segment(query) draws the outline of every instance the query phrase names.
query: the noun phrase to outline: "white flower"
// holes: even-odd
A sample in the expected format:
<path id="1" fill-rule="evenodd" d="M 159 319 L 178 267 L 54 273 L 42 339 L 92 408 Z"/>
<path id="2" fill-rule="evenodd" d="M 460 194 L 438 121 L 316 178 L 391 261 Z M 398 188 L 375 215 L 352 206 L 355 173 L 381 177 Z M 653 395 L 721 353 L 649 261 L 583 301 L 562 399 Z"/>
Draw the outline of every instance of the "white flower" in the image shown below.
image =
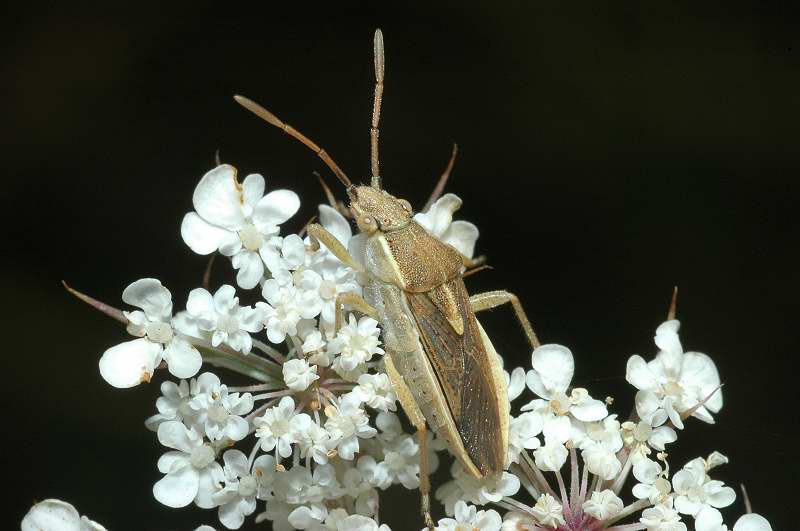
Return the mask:
<path id="1" fill-rule="evenodd" d="M 296 442 L 290 428 L 290 422 L 295 413 L 295 404 L 293 399 L 287 396 L 282 398 L 277 406 L 267 409 L 262 416 L 254 419 L 255 434 L 260 440 L 261 450 L 270 451 L 277 447 L 277 454 L 285 458 L 292 454 L 292 443 Z"/>
<path id="2" fill-rule="evenodd" d="M 274 248 L 275 252 L 268 255 L 266 260 L 266 264 L 273 277 L 281 276 L 285 273 L 296 270 L 305 264 L 306 250 L 306 246 L 302 238 L 295 234 L 290 234 L 284 238 L 274 240 L 275 243 Z"/>
<path id="3" fill-rule="evenodd" d="M 546 527 L 550 527 L 554 528 L 557 526 L 565 523 L 563 516 L 563 507 L 554 497 L 546 493 L 540 496 L 532 510 L 535 517 L 540 524 Z"/>
<path id="4" fill-rule="evenodd" d="M 358 514 L 347 515 L 343 509 L 334 509 L 329 517 L 325 522 L 326 526 L 324 529 L 328 529 L 336 531 L 391 531 L 387 525 L 383 524 L 379 526 L 377 522 L 369 517 Z"/>
<path id="5" fill-rule="evenodd" d="M 350 392 L 342 397 L 337 407 L 326 407 L 326 414 L 328 418 L 325 424 L 326 429 L 335 443 L 339 456 L 346 460 L 352 460 L 359 447 L 358 438 L 373 438 L 377 432 L 369 423 L 369 419 L 360 406 L 360 401 L 356 395 Z"/>
<path id="6" fill-rule="evenodd" d="M 172 304 L 170 292 L 157 279 L 145 278 L 130 284 L 123 292 L 122 299 L 127 304 L 139 307 L 143 311 L 123 312 L 129 323 L 127 328 L 129 333 L 140 338 L 116 346 L 106 350 L 98 363 L 102 377 L 114 387 L 126 388 L 150 381 L 156 366 L 163 360 L 167 362 L 170 373 L 179 378 L 187 378 L 195 375 L 203 363 L 200 353 L 183 337 L 176 335 L 171 323 L 172 315 Z"/>
<path id="7" fill-rule="evenodd" d="M 735 500 L 735 493 L 732 488 L 725 486 L 723 482 L 716 480 L 711 480 L 707 473 L 708 469 L 706 459 L 696 458 L 685 465 L 683 469 L 674 474 L 672 481 L 676 496 L 674 504 L 676 509 L 681 513 L 693 516 L 696 520 L 695 525 L 697 531 L 712 531 L 718 526 L 713 523 L 720 518 L 718 509 L 732 504 Z"/>
<path id="8" fill-rule="evenodd" d="M 509 462 L 515 463 L 519 462 L 519 454 L 526 449 L 534 450 L 540 447 L 541 443 L 537 436 L 542 432 L 542 419 L 541 415 L 531 412 L 526 412 L 517 417 L 511 417 L 509 425 L 509 439 L 508 458 Z"/>
<path id="9" fill-rule="evenodd" d="M 226 385 L 222 384 L 217 376 L 208 372 L 200 375 L 196 381 L 195 396 L 191 399 L 189 406 L 194 413 L 194 419 L 203 429 L 208 438 L 215 441 L 227 438 L 233 441 L 240 441 L 248 434 L 249 426 L 246 420 L 242 416 L 248 414 L 253 408 L 254 402 L 251 393 L 229 393 Z"/>
<path id="10" fill-rule="evenodd" d="M 568 451 L 563 443 L 553 442 L 546 442 L 545 446 L 541 446 L 534 451 L 534 458 L 536 466 L 543 471 L 550 471 L 555 472 L 561 469 L 565 462 L 568 456 Z"/>
<path id="11" fill-rule="evenodd" d="M 194 412 L 189 406 L 191 398 L 189 383 L 185 380 L 181 380 L 179 384 L 169 380 L 165 380 L 160 387 L 162 395 L 156 401 L 156 408 L 158 413 L 146 419 L 145 424 L 147 428 L 156 431 L 159 425 L 163 422 L 169 420 L 174 420 L 183 421 L 188 424 L 192 424 Z"/>
<path id="12" fill-rule="evenodd" d="M 372 408 L 384 412 L 396 410 L 396 402 L 397 398 L 388 375 L 384 373 L 376 374 L 363 374 L 358 377 L 358 384 L 353 390 L 360 400 Z"/>
<path id="13" fill-rule="evenodd" d="M 194 501 L 200 508 L 211 508 L 215 506 L 212 497 L 217 488 L 217 484 L 224 480 L 223 468 L 216 462 L 214 449 L 209 444 L 204 444 L 203 439 L 194 429 L 190 430 L 178 421 L 168 421 L 161 424 L 158 429 L 158 438 L 160 443 L 175 450 L 163 454 L 158 461 L 158 470 L 166 475 L 153 486 L 154 497 L 162 504 L 175 508 L 183 507 Z"/>
<path id="14" fill-rule="evenodd" d="M 68 503 L 57 499 L 46 499 L 36 504 L 30 509 L 21 522 L 21 531 L 106 531 L 105 527 L 79 514 L 75 507 Z"/>
<path id="15" fill-rule="evenodd" d="M 662 407 L 662 402 L 652 391 L 637 391 L 635 402 L 637 413 L 642 420 L 637 425 L 631 434 L 636 442 L 640 444 L 645 443 L 651 447 L 661 451 L 665 450 L 665 445 L 677 440 L 677 433 L 673 428 L 664 424 L 669 418 L 667 413 Z"/>
<path id="16" fill-rule="evenodd" d="M 468 259 L 473 257 L 475 244 L 479 234 L 477 227 L 472 223 L 460 220 L 452 222 L 452 215 L 462 206 L 462 200 L 454 194 L 448 192 L 434 202 L 426 212 L 415 214 L 413 219 L 421 225 L 430 233 L 442 241 L 452 246 Z"/>
<path id="17" fill-rule="evenodd" d="M 351 292 L 361 295 L 361 287 L 356 280 L 356 273 L 353 269 L 339 265 L 334 268 L 329 266 L 319 271 L 306 270 L 297 283 L 302 289 L 316 294 L 322 304 L 320 315 L 323 328 L 332 330 L 335 320 L 335 304 L 337 296 L 342 293 Z"/>
<path id="18" fill-rule="evenodd" d="M 284 363 L 282 367 L 282 371 L 285 384 L 290 389 L 296 391 L 303 391 L 308 388 L 310 384 L 319 378 L 316 365 L 311 365 L 304 359 L 290 359 Z"/>
<path id="19" fill-rule="evenodd" d="M 263 177 L 257 174 L 248 175 L 241 185 L 237 180 L 235 168 L 225 164 L 216 167 L 204 175 L 194 191 L 193 202 L 196 212 L 186 213 L 181 226 L 181 234 L 185 243 L 196 253 L 206 255 L 218 250 L 221 254 L 231 257 L 234 268 L 238 269 L 237 284 L 246 290 L 255 287 L 264 275 L 264 262 L 276 253 L 272 239 L 279 233 L 279 226 L 297 212 L 300 203 L 296 193 L 286 190 L 276 190 L 264 196 L 265 183 Z"/>
<path id="20" fill-rule="evenodd" d="M 537 523 L 531 515 L 527 513 L 523 513 L 512 511 L 504 513 L 503 519 L 503 523 L 501 527 L 501 531 L 519 531 L 529 529 L 534 529 Z"/>
<path id="21" fill-rule="evenodd" d="M 668 498 L 665 502 L 644 510 L 640 519 L 640 522 L 645 525 L 647 531 L 687 531 L 686 525 L 680 521 L 680 516 L 672 507 L 672 499 Z"/>
<path id="22" fill-rule="evenodd" d="M 506 379 L 508 398 L 510 402 L 516 399 L 524 390 L 526 385 L 525 381 L 526 377 L 526 371 L 521 367 L 516 367 L 509 376 L 508 371 L 503 371 Z"/>
<path id="23" fill-rule="evenodd" d="M 383 448 L 384 456 L 384 463 L 388 478 L 392 483 L 398 482 L 408 489 L 416 489 L 419 485 L 419 446 L 412 435 L 404 435 L 397 438 Z"/>
<path id="24" fill-rule="evenodd" d="M 664 502 L 667 498 L 672 489 L 670 482 L 666 479 L 663 469 L 659 463 L 646 458 L 641 458 L 634 463 L 633 468 L 633 476 L 640 482 L 633 487 L 632 492 L 635 497 L 639 499 L 647 499 L 653 504 L 658 504 Z"/>
<path id="25" fill-rule="evenodd" d="M 532 354 L 532 370 L 527 373 L 526 382 L 529 388 L 537 395 L 550 402 L 550 407 L 556 415 L 565 415 L 569 413 L 575 418 L 581 421 L 588 422 L 601 420 L 608 415 L 607 408 L 603 402 L 591 398 L 586 390 L 582 388 L 574 388 L 570 396 L 565 395 L 568 389 L 574 373 L 574 360 L 571 351 L 566 347 L 555 344 L 547 344 L 536 348 Z"/>
<path id="26" fill-rule="evenodd" d="M 439 520 L 436 531 L 497 531 L 501 530 L 502 520 L 499 514 L 493 510 L 484 510 L 478 511 L 476 507 L 471 505 L 467 505 L 464 501 L 458 501 L 455 506 L 455 519 L 447 518 Z"/>
<path id="27" fill-rule="evenodd" d="M 223 343 L 229 346 L 234 350 L 248 354 L 252 347 L 252 340 L 250 334 L 261 331 L 263 318 L 260 311 L 249 307 L 243 307 L 238 304 L 239 300 L 235 293 L 235 289 L 229 285 L 222 285 L 213 296 L 203 288 L 196 288 L 189 293 L 187 304 L 187 311 L 197 324 L 198 328 L 211 334 L 211 343 L 215 347 Z"/>
<path id="28" fill-rule="evenodd" d="M 292 285 L 283 285 L 280 280 L 273 278 L 264 282 L 262 293 L 267 302 L 256 302 L 256 307 L 261 310 L 264 317 L 264 325 L 267 331 L 267 337 L 273 343 L 277 344 L 283 342 L 287 335 L 295 337 L 298 333 L 298 323 L 303 319 L 310 319 L 318 315 L 321 309 L 321 302 L 316 293 L 299 290 Z"/>
<path id="29" fill-rule="evenodd" d="M 746 514 L 739 518 L 733 528 L 733 531 L 772 531 L 772 528 L 768 521 L 763 517 L 754 513 Z"/>
<path id="30" fill-rule="evenodd" d="M 333 368 L 338 372 L 351 371 L 361 364 L 370 360 L 374 354 L 383 354 L 384 350 L 377 346 L 381 344 L 379 337 L 380 329 L 376 320 L 365 316 L 357 320 L 353 314 L 349 314 L 348 323 L 341 328 L 334 339 L 328 342 L 328 354 L 338 355 L 333 362 Z"/>
<path id="31" fill-rule="evenodd" d="M 301 452 L 301 457 L 310 456 L 317 464 L 326 464 L 328 461 L 328 453 L 332 446 L 329 433 L 316 422 L 307 413 L 300 413 L 292 418 L 290 422 L 290 428 L 292 439 L 297 442 Z"/>
<path id="32" fill-rule="evenodd" d="M 213 502 L 219 506 L 218 513 L 220 522 L 228 529 L 237 529 L 241 527 L 245 517 L 253 513 L 256 508 L 256 499 L 259 489 L 259 480 L 251 474 L 247 457 L 244 453 L 238 450 L 228 450 L 223 454 L 225 487 L 213 494 Z M 262 456 L 258 459 L 267 458 L 271 461 L 272 456 Z"/>
<path id="33" fill-rule="evenodd" d="M 520 487 L 520 479 L 515 475 L 504 471 L 499 476 L 489 477 L 479 480 L 479 486 L 478 499 L 480 504 L 485 504 L 489 502 L 498 502 L 504 497 L 510 497 L 517 493 Z"/>
<path id="34" fill-rule="evenodd" d="M 706 354 L 695 352 L 684 353 L 678 335 L 679 323 L 676 319 L 661 323 L 656 332 L 655 341 L 660 350 L 655 359 L 647 363 L 641 356 L 635 355 L 628 360 L 626 372 L 626 380 L 640 390 L 652 392 L 661 403 L 659 405 L 667 414 L 674 425 L 679 429 L 683 428 L 682 414 L 696 408 L 692 415 L 705 422 L 713 423 L 712 413 L 718 412 L 723 404 L 719 375 L 713 361 Z M 652 422 L 653 426 L 658 426 L 659 422 Z"/>
<path id="35" fill-rule="evenodd" d="M 602 521 L 615 516 L 621 512 L 624 507 L 624 502 L 612 491 L 607 489 L 602 491 L 593 491 L 590 498 L 582 504 L 583 511 L 598 520 Z"/>

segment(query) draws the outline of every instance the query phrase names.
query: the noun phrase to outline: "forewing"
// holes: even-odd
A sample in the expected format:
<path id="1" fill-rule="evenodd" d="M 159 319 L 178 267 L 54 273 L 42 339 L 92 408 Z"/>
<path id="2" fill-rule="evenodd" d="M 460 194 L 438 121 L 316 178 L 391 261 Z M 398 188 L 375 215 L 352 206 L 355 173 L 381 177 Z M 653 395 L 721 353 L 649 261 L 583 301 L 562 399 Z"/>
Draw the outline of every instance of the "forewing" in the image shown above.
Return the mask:
<path id="1" fill-rule="evenodd" d="M 482 474 L 487 475 L 502 470 L 505 457 L 501 434 L 502 430 L 497 392 L 495 388 L 492 369 L 475 317 L 469 306 L 469 301 L 462 279 L 458 277 L 427 292 L 406 294 L 420 333 L 427 356 L 433 368 L 468 454 Z M 463 334 L 456 329 L 463 328 Z"/>

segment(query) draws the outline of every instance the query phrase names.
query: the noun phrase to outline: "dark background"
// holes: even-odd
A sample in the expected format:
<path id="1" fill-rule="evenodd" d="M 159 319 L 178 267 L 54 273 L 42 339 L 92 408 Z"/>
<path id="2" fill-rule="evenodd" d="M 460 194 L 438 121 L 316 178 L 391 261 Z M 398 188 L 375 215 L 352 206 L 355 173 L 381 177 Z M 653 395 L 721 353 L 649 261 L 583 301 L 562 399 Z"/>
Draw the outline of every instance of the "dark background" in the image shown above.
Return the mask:
<path id="1" fill-rule="evenodd" d="M 214 150 L 243 172 L 263 172 L 269 189 L 291 187 L 305 200 L 292 230 L 313 215 L 322 195 L 311 171 L 329 174 L 313 155 L 233 104 L 231 94 L 240 92 L 258 100 L 324 146 L 350 175 L 360 179 L 369 172 L 368 128 L 372 95 L 372 30 L 380 25 L 386 38 L 387 76 L 381 137 L 382 171 L 388 189 L 421 207 L 456 141 L 461 150 L 449 189 L 465 199 L 461 215 L 481 227 L 478 249 L 495 269 L 467 280 L 470 291 L 505 288 L 519 293 L 542 339 L 570 345 L 577 359 L 576 384 L 588 386 L 595 396 L 615 395 L 619 414 L 628 413 L 633 392 L 623 379 L 626 358 L 635 352 L 653 356 L 652 332 L 665 315 L 672 285 L 679 284 L 684 347 L 710 353 L 721 371 L 726 403 L 715 427 L 692 421 L 670 449 L 672 466 L 719 449 L 733 460 L 716 473 L 733 486 L 746 482 L 755 510 L 770 517 L 775 529 L 788 529 L 797 475 L 796 361 L 798 304 L 797 125 L 800 114 L 800 19 L 788 10 L 762 3 L 603 3 L 517 2 L 473 6 L 460 2 L 388 9 L 373 2 L 322 7 L 306 4 L 291 12 L 264 2 L 257 8 L 201 2 L 160 6 L 103 7 L 39 2 L 6 14 L 1 65 L 3 114 L 4 340 L 5 467 L 8 528 L 14 527 L 34 498 L 61 497 L 112 529 L 186 529 L 217 518 L 198 509 L 172 510 L 159 506 L 150 493 L 161 448 L 141 422 L 155 409 L 156 384 L 119 392 L 101 381 L 95 364 L 103 350 L 127 338 L 121 327 L 64 294 L 60 279 L 115 305 L 124 287 L 138 277 L 157 276 L 172 290 L 178 309 L 199 281 L 205 262 L 182 244 L 178 227 L 199 176 L 212 167 Z M 529 364 L 529 352 L 507 309 L 485 318 L 490 336 L 512 365 Z M 418 528 L 415 493 L 400 492 L 383 510 L 397 529 Z M 740 501 L 725 513 L 730 524 L 743 510 Z"/>

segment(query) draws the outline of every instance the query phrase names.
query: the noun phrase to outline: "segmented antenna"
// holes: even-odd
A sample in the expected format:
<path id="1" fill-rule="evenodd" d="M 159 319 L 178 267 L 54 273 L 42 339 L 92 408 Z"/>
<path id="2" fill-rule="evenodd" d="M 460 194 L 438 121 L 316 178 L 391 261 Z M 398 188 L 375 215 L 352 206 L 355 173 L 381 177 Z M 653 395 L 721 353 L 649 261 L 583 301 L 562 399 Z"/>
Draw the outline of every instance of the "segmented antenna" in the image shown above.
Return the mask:
<path id="1" fill-rule="evenodd" d="M 381 188 L 381 180 L 379 170 L 379 156 L 378 149 L 379 131 L 378 127 L 380 117 L 382 98 L 384 87 L 384 76 L 385 68 L 383 36 L 380 29 L 376 29 L 374 37 L 374 61 L 376 82 L 374 92 L 374 98 L 372 119 L 370 132 L 371 144 L 371 169 L 372 175 L 371 182 L 371 186 L 377 188 Z"/>
<path id="2" fill-rule="evenodd" d="M 311 140 L 291 126 L 283 122 L 273 114 L 260 105 L 249 99 L 240 95 L 234 95 L 234 100 L 245 108 L 272 125 L 283 130 L 283 131 L 297 140 L 316 153 L 331 170 L 342 183 L 349 189 L 354 188 L 352 183 L 348 177 L 326 152 Z"/>

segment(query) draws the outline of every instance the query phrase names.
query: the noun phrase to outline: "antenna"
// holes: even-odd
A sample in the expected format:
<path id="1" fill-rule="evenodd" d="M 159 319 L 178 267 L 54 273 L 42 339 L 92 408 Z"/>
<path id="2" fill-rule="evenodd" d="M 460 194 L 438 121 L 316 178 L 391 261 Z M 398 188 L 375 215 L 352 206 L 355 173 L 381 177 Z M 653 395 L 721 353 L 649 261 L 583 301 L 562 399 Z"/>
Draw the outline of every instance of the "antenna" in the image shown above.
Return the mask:
<path id="1" fill-rule="evenodd" d="M 376 82 L 374 92 L 374 98 L 372 119 L 370 132 L 371 144 L 371 169 L 372 175 L 371 182 L 371 186 L 377 188 L 381 188 L 381 180 L 379 170 L 379 156 L 378 149 L 379 131 L 378 127 L 380 117 L 382 98 L 384 87 L 384 81 L 385 65 L 383 36 L 380 29 L 376 29 L 374 37 L 374 61 Z"/>
<path id="2" fill-rule="evenodd" d="M 272 125 L 283 130 L 283 131 L 297 140 L 316 153 L 348 190 L 354 188 L 353 184 L 347 176 L 326 152 L 311 140 L 288 124 L 286 124 L 265 108 L 251 100 L 241 95 L 234 95 L 234 100 L 245 108 Z"/>

